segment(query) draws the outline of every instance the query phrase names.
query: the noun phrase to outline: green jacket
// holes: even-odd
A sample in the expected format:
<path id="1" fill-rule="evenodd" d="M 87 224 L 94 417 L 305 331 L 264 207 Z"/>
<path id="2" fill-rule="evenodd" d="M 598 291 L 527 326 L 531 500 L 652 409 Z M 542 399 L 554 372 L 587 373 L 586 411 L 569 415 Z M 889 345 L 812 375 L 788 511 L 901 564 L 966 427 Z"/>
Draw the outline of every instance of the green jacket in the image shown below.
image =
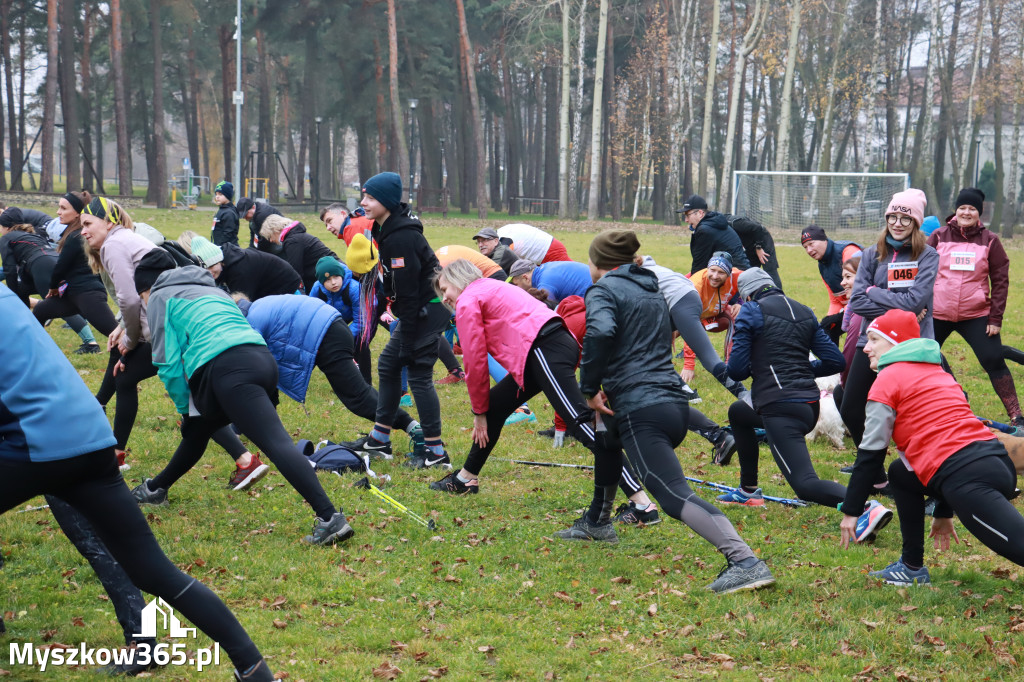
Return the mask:
<path id="1" fill-rule="evenodd" d="M 211 274 L 198 266 L 186 266 L 162 273 L 152 287 L 147 308 L 152 344 L 153 362 L 179 414 L 189 415 L 189 380 L 196 370 L 229 348 L 246 344 L 266 345 L 265 341 L 251 326 L 229 295 L 217 287 Z"/>
<path id="2" fill-rule="evenodd" d="M 913 362 L 937 364 L 941 364 L 941 356 L 939 344 L 932 339 L 918 338 L 905 341 L 895 346 L 880 357 L 877 365 L 879 371 L 892 364 L 899 362 Z"/>

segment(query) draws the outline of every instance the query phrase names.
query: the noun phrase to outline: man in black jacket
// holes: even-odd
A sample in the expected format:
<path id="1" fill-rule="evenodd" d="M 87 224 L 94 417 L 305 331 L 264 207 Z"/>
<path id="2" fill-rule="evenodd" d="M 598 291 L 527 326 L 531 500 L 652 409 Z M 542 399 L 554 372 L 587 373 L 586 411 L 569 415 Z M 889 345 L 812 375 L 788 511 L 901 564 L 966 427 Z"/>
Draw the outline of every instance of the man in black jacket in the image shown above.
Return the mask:
<path id="1" fill-rule="evenodd" d="M 264 201 L 258 202 L 249 197 L 241 197 L 236 206 L 239 216 L 249 221 L 250 225 L 250 239 L 249 246 L 251 247 L 255 244 L 260 251 L 277 254 L 281 251 L 280 245 L 258 238 L 265 219 L 271 215 L 282 215 L 280 211 Z"/>
<path id="2" fill-rule="evenodd" d="M 506 273 L 510 271 L 512 265 L 520 259 L 511 248 L 511 240 L 500 238 L 495 228 L 483 228 L 473 238 L 477 243 L 478 249 L 481 253 L 497 263 Z"/>
<path id="3" fill-rule="evenodd" d="M 425 439 L 425 451 L 416 453 L 406 464 L 415 468 L 452 467 L 441 438 L 441 418 L 439 401 L 433 383 L 433 367 L 438 357 L 438 342 L 452 315 L 438 299 L 433 287 L 433 280 L 440 264 L 424 235 L 422 223 L 401 200 L 402 188 L 400 176 L 392 172 L 384 172 L 370 178 L 363 187 L 364 197 L 360 204 L 375 224 L 372 235 L 379 248 L 379 264 L 368 274 L 373 292 L 366 300 L 377 300 L 377 310 L 371 319 L 376 320 L 385 312 L 390 300 L 391 310 L 399 321 L 378 359 L 379 389 L 375 424 L 370 434 L 354 443 L 357 450 L 370 456 L 391 458 L 390 432 L 401 397 L 401 374 L 403 366 L 408 369 L 408 383 L 418 409 Z M 372 333 L 373 325 L 367 325 L 367 334 Z"/>
<path id="4" fill-rule="evenodd" d="M 293 294 L 301 288 L 301 277 L 287 261 L 279 257 L 252 248 L 243 249 L 233 244 L 226 244 L 220 247 L 222 258 L 219 262 L 214 255 L 209 263 L 204 262 L 202 266 L 210 269 L 218 284 L 229 291 L 244 293 L 249 300 L 255 301 L 265 296 L 284 294 Z M 221 269 L 216 271 L 218 264 Z"/>
<path id="5" fill-rule="evenodd" d="M 760 223 L 747 217 L 725 214 L 726 220 L 739 237 L 741 241 L 751 267 L 760 267 L 768 273 L 779 289 L 783 288 L 778 271 L 779 266 L 773 239 L 769 231 Z"/>
<path id="6" fill-rule="evenodd" d="M 239 215 L 237 210 L 232 202 L 234 189 L 232 183 L 225 181 L 221 181 L 215 187 L 213 200 L 219 207 L 214 219 L 212 229 L 212 241 L 214 245 L 221 246 L 228 243 L 238 245 Z"/>
<path id="7" fill-rule="evenodd" d="M 707 268 L 709 259 L 715 251 L 726 251 L 731 254 L 734 266 L 742 270 L 749 268 L 750 264 L 739 237 L 729 224 L 724 214 L 708 210 L 707 202 L 697 194 L 690 197 L 677 212 L 682 213 L 692 232 L 690 247 L 692 257 L 691 274 Z"/>

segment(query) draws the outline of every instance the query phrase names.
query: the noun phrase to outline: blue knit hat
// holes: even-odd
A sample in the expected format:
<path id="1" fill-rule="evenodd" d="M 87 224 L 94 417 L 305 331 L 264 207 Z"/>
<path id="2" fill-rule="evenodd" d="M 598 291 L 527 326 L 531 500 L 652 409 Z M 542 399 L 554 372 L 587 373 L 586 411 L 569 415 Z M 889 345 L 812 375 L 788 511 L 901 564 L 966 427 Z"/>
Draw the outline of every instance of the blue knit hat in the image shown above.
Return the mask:
<path id="1" fill-rule="evenodd" d="M 214 189 L 215 193 L 220 193 L 226 197 L 229 201 L 233 200 L 234 189 L 233 184 L 225 180 L 217 184 Z"/>
<path id="2" fill-rule="evenodd" d="M 721 269 L 727 273 L 731 273 L 733 267 L 733 263 L 731 255 L 729 252 L 719 251 L 714 253 L 708 262 L 708 267 L 714 266 Z"/>
<path id="3" fill-rule="evenodd" d="M 402 188 L 401 177 L 395 172 L 382 172 L 372 177 L 365 182 L 362 191 L 375 199 L 389 211 L 396 209 L 401 204 Z"/>

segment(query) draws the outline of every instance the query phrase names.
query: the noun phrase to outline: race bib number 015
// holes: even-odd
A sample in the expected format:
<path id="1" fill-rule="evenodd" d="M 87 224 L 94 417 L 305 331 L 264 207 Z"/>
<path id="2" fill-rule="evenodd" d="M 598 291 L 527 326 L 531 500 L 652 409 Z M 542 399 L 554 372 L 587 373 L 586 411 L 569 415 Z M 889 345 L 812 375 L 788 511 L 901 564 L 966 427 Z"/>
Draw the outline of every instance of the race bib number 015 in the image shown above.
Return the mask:
<path id="1" fill-rule="evenodd" d="M 949 269 L 955 271 L 975 271 L 976 252 L 968 251 L 952 251 L 950 255 Z"/>
<path id="2" fill-rule="evenodd" d="M 888 268 L 887 289 L 894 290 L 906 289 L 912 287 L 918 271 L 918 261 L 911 261 L 905 262 L 888 263 Z"/>

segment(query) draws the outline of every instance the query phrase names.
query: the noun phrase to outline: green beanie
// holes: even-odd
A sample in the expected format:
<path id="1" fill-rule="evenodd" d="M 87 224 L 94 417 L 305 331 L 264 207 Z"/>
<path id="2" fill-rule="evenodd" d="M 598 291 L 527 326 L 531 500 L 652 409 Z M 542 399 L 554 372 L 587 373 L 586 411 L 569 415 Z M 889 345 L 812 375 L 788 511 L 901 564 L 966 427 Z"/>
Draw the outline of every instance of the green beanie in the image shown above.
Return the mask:
<path id="1" fill-rule="evenodd" d="M 316 263 L 316 280 L 323 284 L 329 277 L 336 276 L 344 277 L 346 272 L 344 265 L 335 258 L 331 256 L 324 256 Z"/>

